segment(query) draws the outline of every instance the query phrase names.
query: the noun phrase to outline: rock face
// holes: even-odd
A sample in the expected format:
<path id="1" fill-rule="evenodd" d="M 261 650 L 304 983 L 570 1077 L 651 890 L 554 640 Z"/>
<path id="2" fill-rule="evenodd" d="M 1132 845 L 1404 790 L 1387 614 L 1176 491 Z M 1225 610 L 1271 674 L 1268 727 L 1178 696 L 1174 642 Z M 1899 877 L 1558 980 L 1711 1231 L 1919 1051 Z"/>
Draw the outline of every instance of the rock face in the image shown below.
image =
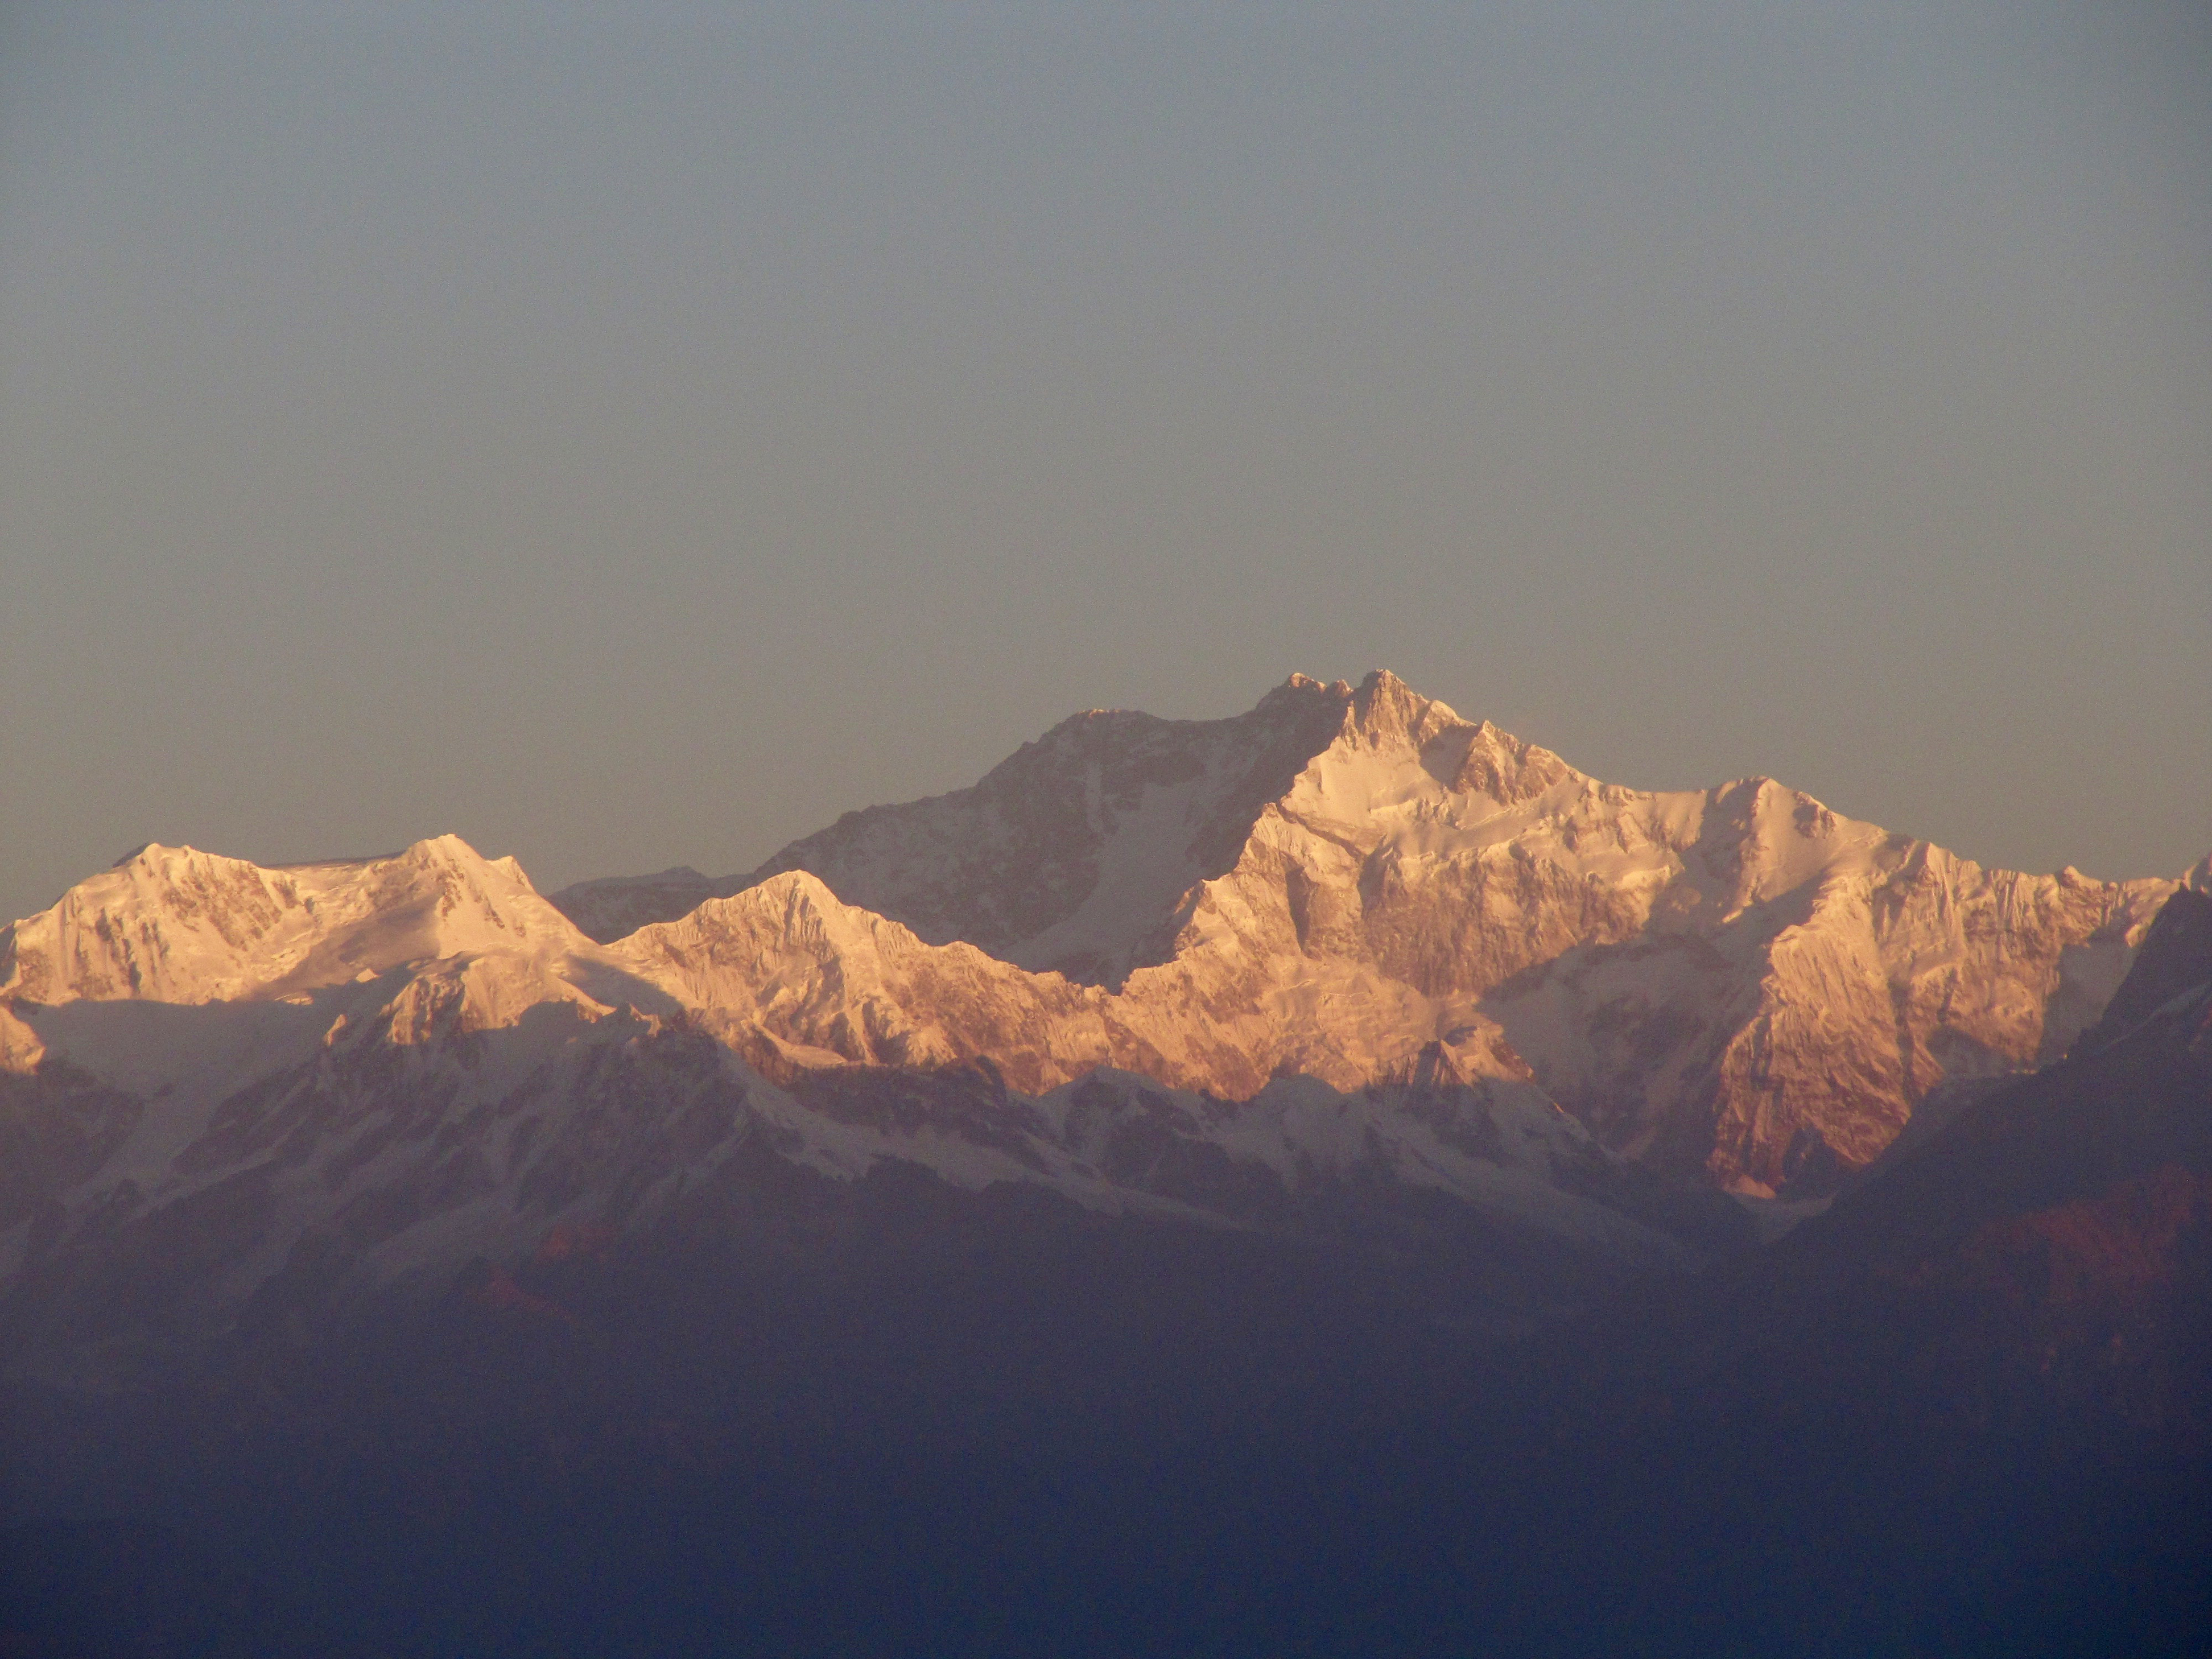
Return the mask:
<path id="1" fill-rule="evenodd" d="M 884 1030 L 936 1026 L 923 1045 L 999 1057 L 1039 1085 L 1059 1080 L 1052 1054 L 1109 1058 L 1179 1085 L 1244 1096 L 1281 1071 L 1354 1088 L 1434 1043 L 1474 1043 L 1481 1071 L 1525 1062 L 1545 1088 L 1619 1150 L 1747 1190 L 1803 1189 L 1871 1161 L 1930 1092 L 2055 1059 L 2104 1006 L 2172 880 L 2113 882 L 1996 871 L 1856 821 L 1766 778 L 1657 794 L 1598 783 L 1554 756 L 1375 674 L 1357 689 L 1294 677 L 1244 717 L 1208 723 L 1097 713 L 1066 721 L 967 792 L 852 815 L 718 890 L 741 894 L 781 872 L 811 872 L 843 902 L 902 923 L 924 944 L 969 943 L 999 963 L 1043 972 L 1027 991 L 1009 977 L 956 1006 L 888 985 L 872 1004 Z M 665 877 L 555 896 L 580 918 L 640 915 L 696 892 Z M 861 1059 L 855 1039 L 826 1045 Z"/>

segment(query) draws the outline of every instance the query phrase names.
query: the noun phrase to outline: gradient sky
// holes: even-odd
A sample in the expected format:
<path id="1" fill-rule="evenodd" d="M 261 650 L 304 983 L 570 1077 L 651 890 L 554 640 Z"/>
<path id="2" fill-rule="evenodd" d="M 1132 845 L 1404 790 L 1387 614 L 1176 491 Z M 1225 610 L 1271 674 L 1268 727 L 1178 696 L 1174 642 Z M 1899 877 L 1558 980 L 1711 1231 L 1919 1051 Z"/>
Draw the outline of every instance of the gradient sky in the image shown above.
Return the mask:
<path id="1" fill-rule="evenodd" d="M 2202 5 L 1289 7 L 231 6 L 14 4 L 0 15 L 0 916 L 23 914 L 149 837 L 274 861 L 381 850 L 444 830 L 520 859 L 542 885 L 682 862 L 733 872 L 850 807 L 957 787 L 1073 710 L 1102 705 L 1197 717 L 1241 711 L 1293 670 L 1350 679 L 1378 665 L 1613 781 L 1674 788 L 1760 772 L 1990 863 L 2172 873 L 2212 848 L 2212 21 Z"/>

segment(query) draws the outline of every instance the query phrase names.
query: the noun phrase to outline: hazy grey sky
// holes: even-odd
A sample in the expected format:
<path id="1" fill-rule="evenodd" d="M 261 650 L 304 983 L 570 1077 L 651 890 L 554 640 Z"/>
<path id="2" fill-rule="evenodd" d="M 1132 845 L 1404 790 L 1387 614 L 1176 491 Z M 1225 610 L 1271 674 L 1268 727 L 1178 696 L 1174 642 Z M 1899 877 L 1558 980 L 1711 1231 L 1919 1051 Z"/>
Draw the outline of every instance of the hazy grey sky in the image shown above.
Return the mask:
<path id="1" fill-rule="evenodd" d="M 446 830 L 522 860 L 543 885 L 677 863 L 735 871 L 848 807 L 957 787 L 1071 711 L 1097 705 L 1206 716 L 1242 710 L 1292 670 L 1351 678 L 1377 665 L 1621 783 L 1682 787 L 1759 772 L 1986 861 L 2120 875 L 2175 871 L 2212 847 L 2212 21 L 2202 5 L 1241 7 L 41 5 L 18 2 L 0 26 L 0 916 L 22 914 L 149 837 L 272 860 L 381 849 Z"/>

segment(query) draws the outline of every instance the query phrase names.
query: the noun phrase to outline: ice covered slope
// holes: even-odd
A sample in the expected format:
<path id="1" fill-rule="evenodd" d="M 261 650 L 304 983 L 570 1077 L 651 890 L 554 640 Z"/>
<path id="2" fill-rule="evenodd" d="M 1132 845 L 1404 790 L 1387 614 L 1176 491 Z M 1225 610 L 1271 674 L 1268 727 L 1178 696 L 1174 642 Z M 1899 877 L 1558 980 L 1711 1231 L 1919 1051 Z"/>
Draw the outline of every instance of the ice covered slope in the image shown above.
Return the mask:
<path id="1" fill-rule="evenodd" d="M 1207 723 L 1095 714 L 1066 721 L 966 792 L 855 814 L 780 853 L 758 876 L 710 884 L 734 895 L 778 872 L 811 872 L 842 902 L 899 921 L 926 944 L 964 940 L 1000 962 L 1120 991 L 1110 1005 L 1058 991 L 1019 993 L 1139 1030 L 1162 1061 L 1130 1047 L 1114 1056 L 1177 1084 L 1243 1095 L 1273 1069 L 1304 1071 L 1351 1087 L 1428 1042 L 1495 1020 L 1546 1086 L 1613 1146 L 1749 1190 L 1816 1185 L 1874 1158 L 1933 1090 L 2026 1068 L 2060 1053 L 2115 988 L 2170 879 L 2118 883 L 1989 870 L 1927 843 L 1843 817 L 1798 791 L 1759 777 L 1698 791 L 1648 793 L 1597 782 L 1546 750 L 1455 713 L 1378 672 L 1356 689 L 1294 677 L 1243 717 Z M 665 877 L 586 890 L 602 920 L 696 902 L 697 889 Z M 980 1045 L 1005 1019 L 952 1018 Z"/>

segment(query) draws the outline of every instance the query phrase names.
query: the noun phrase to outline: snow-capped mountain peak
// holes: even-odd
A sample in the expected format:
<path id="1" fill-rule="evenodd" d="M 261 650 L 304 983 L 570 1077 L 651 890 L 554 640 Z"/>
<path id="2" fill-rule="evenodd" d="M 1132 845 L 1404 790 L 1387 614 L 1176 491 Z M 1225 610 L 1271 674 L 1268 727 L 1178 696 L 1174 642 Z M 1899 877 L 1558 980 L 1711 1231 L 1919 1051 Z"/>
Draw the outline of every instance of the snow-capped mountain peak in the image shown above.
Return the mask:
<path id="1" fill-rule="evenodd" d="M 46 912 L 15 922 L 0 939 L 0 995 L 42 1003 L 121 998 L 185 1004 L 276 998 L 380 972 L 404 963 L 488 950 L 562 954 L 587 943 L 564 915 L 541 896 L 511 857 L 488 860 L 457 836 L 445 835 L 385 857 L 267 868 L 191 848 L 149 845 L 112 869 L 76 885 Z"/>
<path id="2" fill-rule="evenodd" d="M 1282 1065 L 1351 1086 L 1480 1016 L 1610 1142 L 1758 1190 L 1794 1180 L 1807 1158 L 1853 1166 L 1874 1157 L 1931 1091 L 2029 1066 L 2061 1050 L 2108 995 L 2171 881 L 2115 883 L 1994 871 L 1842 814 L 1768 777 L 1658 793 L 1599 782 L 1540 746 L 1456 712 L 1380 670 L 1355 687 L 1293 675 L 1241 717 L 1199 722 L 1097 711 L 1066 720 L 965 791 L 848 816 L 713 890 L 731 895 L 780 872 L 810 870 L 843 902 L 898 921 L 928 945 L 967 941 L 995 962 L 1103 989 L 1109 1000 L 1064 1018 L 1103 1018 L 1188 1061 L 1115 1060 L 1185 1085 L 1246 1094 Z M 659 879 L 556 897 L 585 921 L 635 918 L 647 896 L 677 915 L 708 895 Z M 1192 1008 L 1209 1040 L 1191 1048 Z"/>

